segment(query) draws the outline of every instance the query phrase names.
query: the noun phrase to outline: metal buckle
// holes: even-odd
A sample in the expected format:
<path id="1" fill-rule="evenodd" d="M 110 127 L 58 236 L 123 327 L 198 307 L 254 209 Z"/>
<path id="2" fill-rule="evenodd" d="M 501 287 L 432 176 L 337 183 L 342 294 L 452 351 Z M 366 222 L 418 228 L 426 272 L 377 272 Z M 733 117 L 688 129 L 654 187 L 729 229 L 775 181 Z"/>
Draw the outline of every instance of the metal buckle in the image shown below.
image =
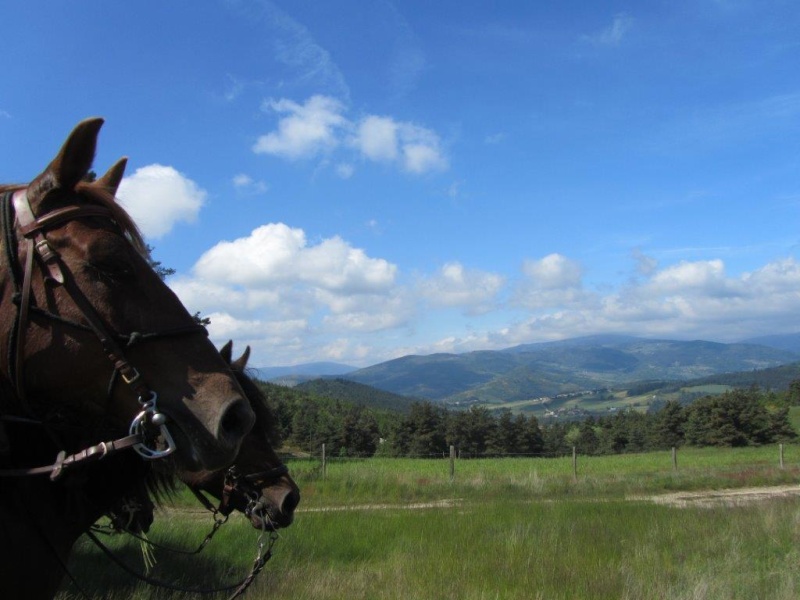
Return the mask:
<path id="1" fill-rule="evenodd" d="M 135 367 L 131 367 L 133 374 L 130 378 L 123 372 L 121 372 L 122 379 L 126 384 L 130 385 L 140 379 L 140 375 L 138 371 Z M 152 392 L 154 395 L 156 393 Z M 155 400 L 152 401 L 155 402 Z"/>

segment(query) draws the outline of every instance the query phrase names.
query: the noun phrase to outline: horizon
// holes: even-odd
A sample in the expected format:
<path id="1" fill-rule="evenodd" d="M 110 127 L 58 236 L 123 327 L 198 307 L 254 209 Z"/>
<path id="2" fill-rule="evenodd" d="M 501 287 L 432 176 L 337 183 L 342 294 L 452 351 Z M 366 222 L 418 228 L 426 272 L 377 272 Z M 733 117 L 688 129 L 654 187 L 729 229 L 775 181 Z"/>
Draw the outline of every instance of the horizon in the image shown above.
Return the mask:
<path id="1" fill-rule="evenodd" d="M 118 197 L 140 226 L 156 260 L 177 273 L 166 281 L 189 309 L 211 319 L 210 337 L 218 347 L 232 338 L 235 353 L 251 345 L 251 364 L 284 366 L 320 362 L 371 365 L 411 354 L 459 353 L 605 334 L 727 343 L 793 331 L 800 308 L 799 220 L 800 212 L 800 87 L 789 74 L 796 71 L 800 12 L 791 2 L 743 0 L 632 4 L 626 8 L 580 3 L 397 2 L 224 0 L 127 5 L 91 0 L 77 4 L 13 3 L 2 8 L 3 21 L 16 24 L 14 36 L 1 48 L 5 83 L 0 96 L 0 183 L 30 181 L 45 168 L 77 122 L 94 114 L 105 118 L 93 169 L 101 174 L 123 154 L 130 160 Z"/>
<path id="2" fill-rule="evenodd" d="M 304 363 L 263 365 L 250 367 L 257 371 L 262 370 L 285 369 L 295 369 L 299 367 L 316 366 L 327 364 L 349 368 L 355 371 L 378 365 L 383 363 L 414 356 L 423 358 L 439 354 L 446 354 L 459 355 L 473 352 L 502 351 L 512 350 L 520 346 L 527 346 L 541 344 L 556 344 L 560 342 L 568 342 L 606 337 L 617 338 L 626 338 L 650 342 L 660 341 L 689 343 L 693 342 L 729 344 L 743 344 L 758 345 L 775 349 L 782 349 L 788 352 L 793 352 L 800 357 L 800 352 L 757 341 L 758 338 L 748 338 L 727 342 L 717 342 L 712 340 L 693 338 L 689 339 L 671 338 L 645 337 L 628 334 L 603 333 L 541 342 L 524 343 L 509 347 L 493 349 L 475 349 L 462 352 L 404 355 L 378 362 L 356 365 L 334 361 L 315 361 Z M 757 336 L 769 338 L 776 337 L 781 338 L 800 337 L 800 331 L 797 332 L 764 336 Z M 337 373 L 332 373 L 325 376 L 337 376 Z"/>

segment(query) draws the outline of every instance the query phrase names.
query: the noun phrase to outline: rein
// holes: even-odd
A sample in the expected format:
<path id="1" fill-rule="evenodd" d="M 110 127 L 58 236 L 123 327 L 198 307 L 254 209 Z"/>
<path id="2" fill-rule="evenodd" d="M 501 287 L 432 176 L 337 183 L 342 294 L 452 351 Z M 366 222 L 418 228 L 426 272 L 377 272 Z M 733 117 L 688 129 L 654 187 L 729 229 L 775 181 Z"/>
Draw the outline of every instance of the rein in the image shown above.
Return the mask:
<path id="1" fill-rule="evenodd" d="M 186 593 L 209 594 L 233 591 L 235 592 L 227 598 L 233 600 L 243 594 L 253 582 L 255 578 L 263 569 L 272 556 L 272 549 L 279 537 L 275 531 L 271 531 L 265 544 L 264 537 L 267 530 L 262 530 L 257 542 L 257 553 L 249 574 L 239 582 L 214 588 L 192 588 L 180 586 L 143 575 L 132 568 L 116 556 L 113 551 L 100 541 L 95 534 L 90 531 L 85 533 L 102 552 L 120 568 L 135 578 L 152 586 Z"/>
<path id="2" fill-rule="evenodd" d="M 226 473 L 222 498 L 217 508 L 196 486 L 189 486 L 193 493 L 204 507 L 212 513 L 214 525 L 196 549 L 190 551 L 164 546 L 134 533 L 126 532 L 136 539 L 152 547 L 183 555 L 198 555 L 208 544 L 222 525 L 226 523 L 230 514 L 234 509 L 231 501 L 237 494 L 247 500 L 247 506 L 243 511 L 248 518 L 255 512 L 264 511 L 259 499 L 260 495 L 255 486 L 257 482 L 272 478 L 276 478 L 288 473 L 288 467 L 282 464 L 272 469 L 247 475 L 239 475 L 233 466 Z M 144 575 L 131 567 L 123 561 L 97 537 L 97 533 L 109 534 L 107 530 L 96 526 L 86 533 L 95 545 L 116 565 L 133 577 L 151 586 L 187 593 L 207 594 L 234 591 L 227 599 L 232 600 L 244 594 L 272 556 L 272 549 L 279 537 L 274 529 L 270 531 L 265 545 L 264 539 L 270 514 L 262 514 L 262 529 L 257 542 L 258 550 L 249 574 L 239 582 L 229 585 L 213 588 L 189 588 L 166 582 Z M 111 525 L 111 533 L 120 532 Z"/>
<path id="3" fill-rule="evenodd" d="M 104 442 L 91 446 L 73 454 L 67 455 L 65 451 L 60 451 L 54 464 L 36 467 L 0 470 L 0 477 L 23 477 L 47 474 L 53 482 L 60 477 L 64 469 L 101 460 L 107 455 L 131 448 L 143 443 L 142 435 L 138 433 L 111 441 Z"/>

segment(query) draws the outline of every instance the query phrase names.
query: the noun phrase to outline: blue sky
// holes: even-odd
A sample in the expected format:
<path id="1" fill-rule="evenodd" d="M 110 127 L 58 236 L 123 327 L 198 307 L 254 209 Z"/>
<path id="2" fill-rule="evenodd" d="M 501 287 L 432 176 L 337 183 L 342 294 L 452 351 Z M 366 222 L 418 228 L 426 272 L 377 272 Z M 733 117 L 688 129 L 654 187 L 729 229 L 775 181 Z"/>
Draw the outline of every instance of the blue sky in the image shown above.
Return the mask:
<path id="1" fill-rule="evenodd" d="M 8 25 L 0 51 L 0 182 L 29 182 L 52 157 L 73 125 L 87 116 L 105 116 L 95 168 L 100 173 L 123 154 L 131 159 L 119 196 L 142 228 L 158 260 L 178 271 L 168 282 L 190 309 L 210 317 L 212 339 L 252 345 L 255 367 L 330 360 L 361 366 L 411 353 L 458 352 L 602 333 L 725 341 L 800 330 L 800 265 L 798 261 L 800 198 L 800 9 L 793 1 L 701 0 L 665 2 L 277 1 L 30 1 L 3 4 L 0 19 Z"/>

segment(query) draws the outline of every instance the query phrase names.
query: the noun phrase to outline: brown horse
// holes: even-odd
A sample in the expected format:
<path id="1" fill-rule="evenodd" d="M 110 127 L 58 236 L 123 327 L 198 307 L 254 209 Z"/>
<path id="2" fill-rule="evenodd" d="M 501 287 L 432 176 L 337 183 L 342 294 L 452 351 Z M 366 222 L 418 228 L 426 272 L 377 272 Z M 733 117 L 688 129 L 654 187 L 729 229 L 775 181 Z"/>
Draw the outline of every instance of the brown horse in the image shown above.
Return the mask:
<path id="1" fill-rule="evenodd" d="M 256 418 L 228 366 L 173 293 L 150 268 L 137 227 L 113 197 L 124 173 L 124 159 L 94 184 L 84 181 L 93 160 L 101 119 L 91 119 L 78 124 L 54 159 L 29 185 L 0 185 L 0 471 L 0 598 L 50 598 L 62 573 L 61 565 L 78 534 L 125 493 L 135 493 L 151 466 L 129 451 L 108 457 L 105 462 L 78 468 L 83 459 L 96 459 L 128 445 L 146 458 L 160 458 L 175 451 L 169 460 L 152 461 L 164 469 L 205 470 L 228 467 Z M 9 478 L 7 474 L 30 469 L 39 464 L 59 480 L 53 483 L 43 476 Z M 86 496 L 96 499 L 90 504 L 80 502 Z M 55 582 L 42 573 L 56 573 Z"/>
<path id="2" fill-rule="evenodd" d="M 235 510 L 244 513 L 250 520 L 254 528 L 272 530 L 289 526 L 293 520 L 295 510 L 300 501 L 300 491 L 274 450 L 276 439 L 276 419 L 264 394 L 255 382 L 245 373 L 250 351 L 248 346 L 240 358 L 232 360 L 232 341 L 228 341 L 219 352 L 228 363 L 256 415 L 254 427 L 246 437 L 234 464 L 227 470 L 193 472 L 183 471 L 177 475 L 199 498 L 204 505 L 226 516 Z M 154 502 L 150 498 L 150 491 L 140 487 L 137 495 L 123 497 L 109 512 L 117 529 L 134 533 L 148 530 L 153 521 Z M 204 492 L 212 495 L 219 503 L 216 508 L 203 496 Z"/>
<path id="3" fill-rule="evenodd" d="M 145 247 L 133 221 L 113 198 L 124 172 L 125 158 L 95 183 L 84 181 L 93 161 L 101 118 L 82 121 L 71 133 L 53 162 L 27 186 L 0 185 L 3 232 L 0 275 L 0 375 L 15 389 L 16 406 L 0 405 L 0 414 L 49 419 L 65 411 L 75 417 L 94 418 L 101 415 L 125 430 L 133 420 L 133 432 L 150 432 L 150 442 L 136 448 L 147 457 L 151 445 L 160 444 L 156 457 L 175 449 L 178 465 L 189 470 L 216 469 L 231 463 L 255 417 L 225 362 L 184 307 L 148 264 Z"/>
<path id="4" fill-rule="evenodd" d="M 232 342 L 228 342 L 221 350 L 221 355 L 229 363 L 256 415 L 256 423 L 250 434 L 245 438 L 238 456 L 230 470 L 226 471 L 183 473 L 180 477 L 191 489 L 208 492 L 220 501 L 223 511 L 239 510 L 247 515 L 256 529 L 287 527 L 292 523 L 294 512 L 300 500 L 300 491 L 274 450 L 276 420 L 263 393 L 245 371 L 250 352 L 249 346 L 238 360 L 231 361 Z M 240 490 L 238 494 L 229 494 L 231 488 Z"/>
<path id="5" fill-rule="evenodd" d="M 260 390 L 244 372 L 249 350 L 238 360 L 232 362 L 230 341 L 220 352 L 231 367 L 257 417 L 254 427 L 246 437 L 232 468 L 215 472 L 184 472 L 171 474 L 152 468 L 152 461 L 145 461 L 132 452 L 122 452 L 95 463 L 72 469 L 55 482 L 41 476 L 7 480 L 0 478 L 0 489 L 3 495 L 0 510 L 0 598 L 51 599 L 68 573 L 66 565 L 73 543 L 104 514 L 110 514 L 120 529 L 128 529 L 134 532 L 146 531 L 153 520 L 153 509 L 160 497 L 174 490 L 176 474 L 198 493 L 203 490 L 220 500 L 218 511 L 225 516 L 235 509 L 244 512 L 258 529 L 275 529 L 289 526 L 300 498 L 299 490 L 270 444 L 275 420 Z M 50 455 L 55 447 L 50 435 L 34 423 L 16 422 L 8 423 L 12 451 L 26 444 L 40 449 L 41 461 Z M 59 433 L 68 437 L 73 431 L 65 427 Z M 14 391 L 0 388 L 0 398 Z M 9 550 L 25 547 L 25 553 Z"/>

